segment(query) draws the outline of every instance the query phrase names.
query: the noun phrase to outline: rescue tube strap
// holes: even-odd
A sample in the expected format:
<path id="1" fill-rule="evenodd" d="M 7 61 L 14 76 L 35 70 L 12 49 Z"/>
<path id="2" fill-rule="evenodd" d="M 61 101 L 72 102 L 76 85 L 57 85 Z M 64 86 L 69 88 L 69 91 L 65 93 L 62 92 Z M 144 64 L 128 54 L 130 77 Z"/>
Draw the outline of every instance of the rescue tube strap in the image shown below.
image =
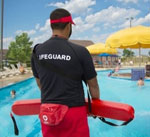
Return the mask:
<path id="1" fill-rule="evenodd" d="M 106 121 L 106 119 L 102 117 L 98 117 L 101 121 L 109 125 L 114 126 L 122 126 L 126 125 L 132 121 L 134 119 L 128 119 L 130 120 L 126 121 L 119 125 L 113 123 L 108 121 Z"/>
<path id="2" fill-rule="evenodd" d="M 10 115 L 12 119 L 14 126 L 14 131 L 15 135 L 19 135 L 19 132 L 16 121 L 12 113 L 10 111 Z"/>
<path id="3" fill-rule="evenodd" d="M 89 113 L 93 112 L 92 111 L 91 100 L 89 93 L 89 90 L 87 85 L 86 83 L 87 89 L 88 101 L 88 105 Z"/>

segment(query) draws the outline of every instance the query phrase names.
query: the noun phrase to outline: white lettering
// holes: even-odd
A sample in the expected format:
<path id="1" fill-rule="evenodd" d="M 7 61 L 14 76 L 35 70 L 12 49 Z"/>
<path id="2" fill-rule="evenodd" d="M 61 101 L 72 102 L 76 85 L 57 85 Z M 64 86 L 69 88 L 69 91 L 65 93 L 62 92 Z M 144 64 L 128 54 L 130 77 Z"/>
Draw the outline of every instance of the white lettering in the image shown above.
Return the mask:
<path id="1" fill-rule="evenodd" d="M 53 54 L 53 59 L 56 59 L 56 54 Z"/>
<path id="2" fill-rule="evenodd" d="M 71 56 L 67 55 L 53 54 L 42 54 L 40 55 L 39 56 L 39 60 L 46 59 L 44 60 L 50 59 L 59 60 L 63 60 L 70 61 L 71 60 Z"/>
<path id="3" fill-rule="evenodd" d="M 57 59 L 62 60 L 60 53 L 57 57 Z"/>
<path id="4" fill-rule="evenodd" d="M 45 58 L 43 59 L 48 59 L 47 56 L 47 54 L 45 54 Z"/>
<path id="5" fill-rule="evenodd" d="M 39 56 L 39 60 L 42 60 L 44 56 L 42 55 L 44 54 L 40 55 Z"/>
<path id="6" fill-rule="evenodd" d="M 65 55 L 62 55 L 62 60 L 65 60 Z"/>
<path id="7" fill-rule="evenodd" d="M 39 55 L 39 60 L 41 60 L 41 55 Z"/>
<path id="8" fill-rule="evenodd" d="M 48 54 L 48 59 L 52 59 L 52 54 Z"/>
<path id="9" fill-rule="evenodd" d="M 66 57 L 67 62 L 68 61 L 72 58 L 68 55 Z"/>

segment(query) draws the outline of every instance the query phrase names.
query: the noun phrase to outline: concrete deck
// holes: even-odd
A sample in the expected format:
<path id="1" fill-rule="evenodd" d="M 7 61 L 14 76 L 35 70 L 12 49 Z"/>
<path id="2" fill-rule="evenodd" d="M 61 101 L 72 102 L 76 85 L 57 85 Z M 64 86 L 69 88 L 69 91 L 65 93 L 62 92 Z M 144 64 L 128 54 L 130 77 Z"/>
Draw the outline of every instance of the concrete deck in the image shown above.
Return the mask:
<path id="1" fill-rule="evenodd" d="M 22 81 L 29 78 L 33 76 L 32 72 L 31 71 L 25 74 L 22 74 L 21 76 L 21 74 L 17 76 L 13 76 L 0 79 L 0 88 L 4 87 L 11 84 L 21 81 Z M 136 66 L 122 66 L 121 69 L 126 69 L 135 68 L 139 68 Z M 102 70 L 106 70 L 115 69 L 113 68 L 96 68 L 97 71 Z"/>
<path id="2" fill-rule="evenodd" d="M 0 88 L 4 87 L 17 82 L 27 79 L 33 76 L 34 75 L 30 72 L 29 72 L 25 74 L 21 74 L 16 76 L 12 76 L 0 79 Z"/>

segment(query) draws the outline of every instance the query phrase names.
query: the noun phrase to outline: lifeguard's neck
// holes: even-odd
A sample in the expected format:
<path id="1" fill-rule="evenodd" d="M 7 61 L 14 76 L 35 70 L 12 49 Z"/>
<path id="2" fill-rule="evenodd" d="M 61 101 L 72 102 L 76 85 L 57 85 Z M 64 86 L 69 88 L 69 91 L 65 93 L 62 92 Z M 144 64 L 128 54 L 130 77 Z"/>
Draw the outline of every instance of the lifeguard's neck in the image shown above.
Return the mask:
<path id="1" fill-rule="evenodd" d="M 68 33 L 67 35 L 66 31 L 61 30 L 63 31 L 59 30 L 53 30 L 52 33 L 53 36 L 57 35 L 58 36 L 63 37 L 67 39 L 68 39 Z"/>

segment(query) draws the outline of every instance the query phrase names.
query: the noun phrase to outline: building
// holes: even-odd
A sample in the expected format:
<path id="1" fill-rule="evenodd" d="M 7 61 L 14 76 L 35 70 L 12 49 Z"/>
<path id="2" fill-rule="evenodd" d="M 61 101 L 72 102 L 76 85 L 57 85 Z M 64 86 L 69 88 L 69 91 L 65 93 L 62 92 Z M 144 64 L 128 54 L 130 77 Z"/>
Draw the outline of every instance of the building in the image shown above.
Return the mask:
<path id="1" fill-rule="evenodd" d="M 68 40 L 71 42 L 79 45 L 85 47 L 89 46 L 95 43 L 91 42 L 93 41 L 87 40 Z"/>
<path id="2" fill-rule="evenodd" d="M 3 60 L 7 59 L 6 58 L 6 54 L 7 56 L 8 49 L 3 49 Z M 0 49 L 0 62 L 2 59 L 2 51 Z"/>

